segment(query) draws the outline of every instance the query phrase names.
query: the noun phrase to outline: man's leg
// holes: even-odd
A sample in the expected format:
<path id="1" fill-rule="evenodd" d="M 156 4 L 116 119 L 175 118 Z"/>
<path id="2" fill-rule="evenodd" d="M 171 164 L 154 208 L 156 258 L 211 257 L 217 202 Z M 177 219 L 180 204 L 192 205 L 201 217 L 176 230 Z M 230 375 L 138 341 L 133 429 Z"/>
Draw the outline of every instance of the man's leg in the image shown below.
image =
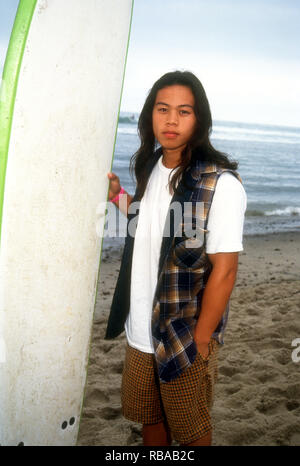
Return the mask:
<path id="1" fill-rule="evenodd" d="M 161 445 L 170 445 L 168 428 L 164 424 L 164 415 L 159 390 L 156 381 L 154 362 L 153 354 L 140 352 L 140 351 L 127 345 L 122 381 L 121 394 L 122 408 L 122 412 L 125 418 L 137 423 L 143 424 L 143 437 L 144 445 L 152 446 Z"/>
<path id="2" fill-rule="evenodd" d="M 198 354 L 193 364 L 176 378 L 168 383 L 161 383 L 160 387 L 166 419 L 171 429 L 173 437 L 176 441 L 182 445 L 191 446 L 210 446 L 212 442 L 212 433 L 211 410 L 213 402 L 214 387 L 217 377 L 217 367 L 218 343 L 212 338 L 209 358 L 205 360 Z"/>
<path id="3" fill-rule="evenodd" d="M 143 425 L 142 431 L 143 437 L 143 446 L 170 446 L 172 442 L 171 434 L 167 425 L 163 422 L 160 422 L 156 424 L 147 424 Z"/>

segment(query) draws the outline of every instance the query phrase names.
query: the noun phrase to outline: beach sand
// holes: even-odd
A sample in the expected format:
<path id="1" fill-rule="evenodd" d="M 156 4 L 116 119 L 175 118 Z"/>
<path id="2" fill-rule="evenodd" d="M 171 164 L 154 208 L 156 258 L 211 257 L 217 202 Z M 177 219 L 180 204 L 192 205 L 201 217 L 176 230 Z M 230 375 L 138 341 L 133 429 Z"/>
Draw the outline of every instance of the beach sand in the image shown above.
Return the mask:
<path id="1" fill-rule="evenodd" d="M 298 348 L 292 346 L 292 341 L 300 337 L 300 233 L 288 233 L 244 237 L 244 251 L 240 253 L 238 276 L 231 300 L 231 308 L 223 345 L 219 353 L 219 375 L 212 414 L 214 426 L 213 445 L 300 445 L 300 362 L 292 362 L 292 352 Z M 104 340 L 107 318 L 120 264 L 120 253 L 104 250 L 97 294 L 90 359 L 78 445 L 96 445 L 109 446 L 142 445 L 141 426 L 128 421 L 122 417 L 120 403 L 120 389 L 125 343 L 124 333 L 115 340 Z"/>

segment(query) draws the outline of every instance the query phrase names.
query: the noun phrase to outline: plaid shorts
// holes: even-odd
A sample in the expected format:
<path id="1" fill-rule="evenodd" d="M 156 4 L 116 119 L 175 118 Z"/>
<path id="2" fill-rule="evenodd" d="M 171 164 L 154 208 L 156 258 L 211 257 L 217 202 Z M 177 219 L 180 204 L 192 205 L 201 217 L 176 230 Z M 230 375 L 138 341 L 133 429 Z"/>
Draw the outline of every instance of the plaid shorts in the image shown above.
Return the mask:
<path id="1" fill-rule="evenodd" d="M 144 353 L 127 345 L 122 381 L 121 399 L 122 403 L 122 411 L 125 418 L 138 423 L 147 424 L 153 424 L 166 421 L 174 440 L 181 444 L 187 444 L 208 434 L 213 429 L 210 412 L 214 396 L 214 386 L 217 379 L 218 371 L 217 363 L 219 344 L 215 339 L 211 338 L 209 345 L 209 355 L 205 359 L 198 353 L 194 363 L 179 376 L 170 382 L 165 383 L 159 382 L 154 355 L 149 353 Z"/>

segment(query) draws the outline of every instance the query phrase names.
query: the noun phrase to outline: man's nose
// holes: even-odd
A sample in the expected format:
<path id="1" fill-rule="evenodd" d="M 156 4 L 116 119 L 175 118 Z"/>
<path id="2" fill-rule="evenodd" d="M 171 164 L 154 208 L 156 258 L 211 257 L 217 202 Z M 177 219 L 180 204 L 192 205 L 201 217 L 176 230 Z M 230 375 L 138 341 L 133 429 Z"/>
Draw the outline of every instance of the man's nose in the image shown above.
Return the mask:
<path id="1" fill-rule="evenodd" d="M 176 124 L 177 126 L 178 122 L 178 115 L 176 110 L 171 110 L 168 112 L 167 123 L 168 124 L 172 124 L 172 125 Z"/>

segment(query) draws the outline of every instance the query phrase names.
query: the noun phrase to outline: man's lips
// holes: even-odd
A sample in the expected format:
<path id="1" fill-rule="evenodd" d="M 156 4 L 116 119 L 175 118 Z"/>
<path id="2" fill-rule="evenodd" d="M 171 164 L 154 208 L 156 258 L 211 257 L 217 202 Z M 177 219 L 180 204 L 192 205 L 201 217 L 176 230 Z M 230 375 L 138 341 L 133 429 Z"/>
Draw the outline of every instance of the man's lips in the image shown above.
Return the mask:
<path id="1" fill-rule="evenodd" d="M 177 137 L 179 133 L 171 131 L 166 131 L 162 133 L 164 134 L 163 135 L 167 138 L 168 138 L 172 139 Z"/>

